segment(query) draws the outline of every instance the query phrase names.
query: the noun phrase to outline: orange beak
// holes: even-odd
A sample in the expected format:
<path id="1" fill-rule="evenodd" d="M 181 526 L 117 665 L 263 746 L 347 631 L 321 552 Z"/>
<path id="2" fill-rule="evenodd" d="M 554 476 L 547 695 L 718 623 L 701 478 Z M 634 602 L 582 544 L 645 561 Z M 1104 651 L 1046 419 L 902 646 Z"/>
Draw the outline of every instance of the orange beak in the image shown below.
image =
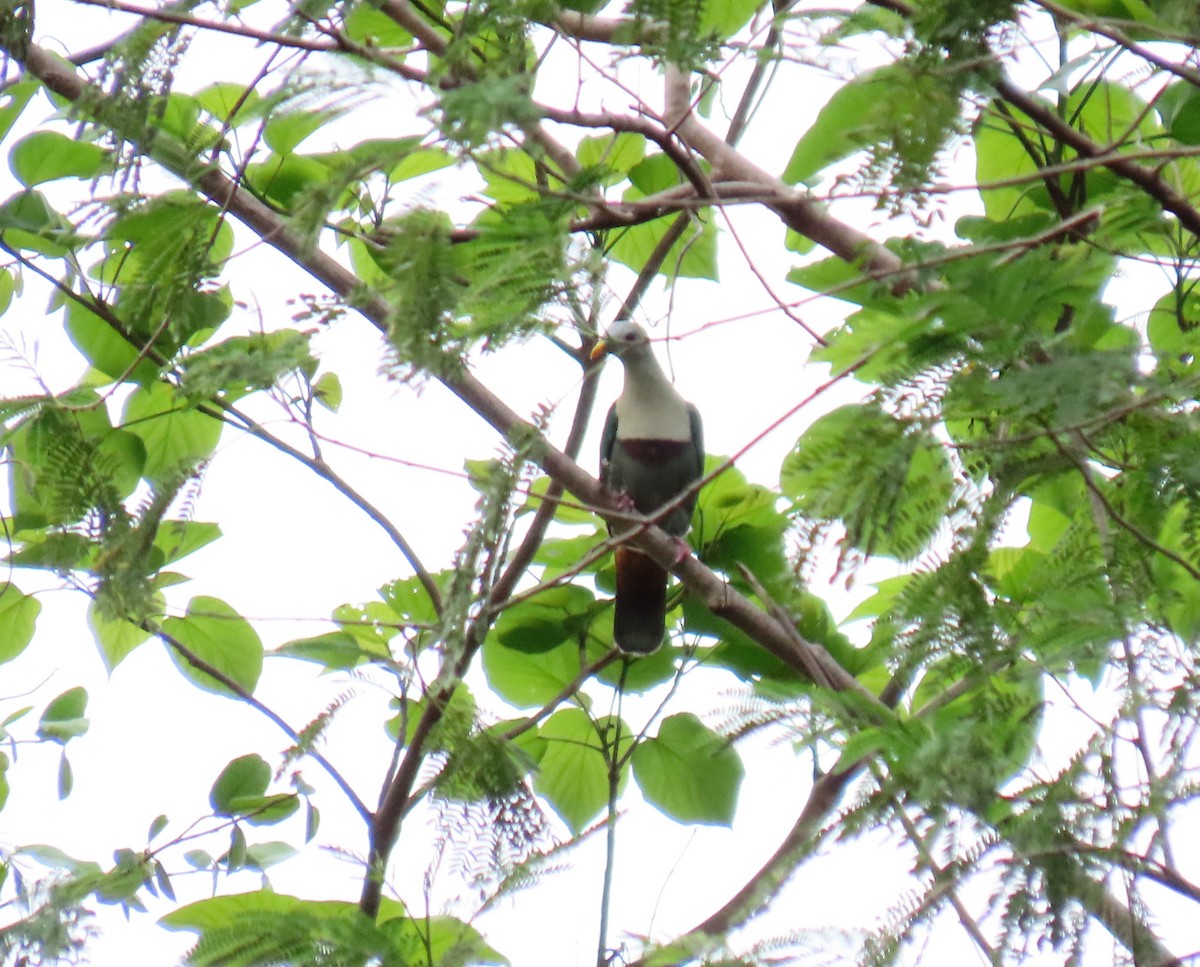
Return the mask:
<path id="1" fill-rule="evenodd" d="M 605 339 L 600 339 L 595 345 L 590 354 L 590 361 L 594 363 L 603 357 L 608 350 L 608 344 Z"/>

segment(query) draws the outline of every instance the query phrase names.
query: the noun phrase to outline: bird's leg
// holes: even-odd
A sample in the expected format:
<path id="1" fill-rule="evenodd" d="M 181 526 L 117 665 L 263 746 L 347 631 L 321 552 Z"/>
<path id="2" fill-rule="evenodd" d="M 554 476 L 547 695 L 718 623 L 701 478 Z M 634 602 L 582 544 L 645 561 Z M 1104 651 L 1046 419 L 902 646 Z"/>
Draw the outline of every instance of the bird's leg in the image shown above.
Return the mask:
<path id="1" fill-rule="evenodd" d="M 671 565 L 672 569 L 686 559 L 691 553 L 691 547 L 684 537 L 668 535 L 673 545 L 675 552 Z M 616 509 L 623 513 L 637 513 L 638 510 L 631 495 L 624 491 L 617 491 L 615 495 Z"/>
<path id="2" fill-rule="evenodd" d="M 672 568 L 683 562 L 691 553 L 691 549 L 689 544 L 685 538 L 671 535 L 670 538 L 675 550 L 675 555 L 672 562 Z"/>

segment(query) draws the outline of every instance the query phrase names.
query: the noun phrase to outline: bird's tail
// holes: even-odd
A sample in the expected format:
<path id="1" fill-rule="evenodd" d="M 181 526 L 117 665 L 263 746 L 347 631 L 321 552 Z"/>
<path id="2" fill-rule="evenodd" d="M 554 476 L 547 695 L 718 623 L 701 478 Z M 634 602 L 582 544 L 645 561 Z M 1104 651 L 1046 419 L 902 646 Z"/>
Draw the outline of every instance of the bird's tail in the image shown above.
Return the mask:
<path id="1" fill-rule="evenodd" d="M 614 644 L 623 652 L 642 655 L 654 652 L 661 646 L 665 631 L 666 598 L 668 573 L 652 558 L 635 550 L 623 546 L 617 548 L 615 554 L 616 576 L 616 592 L 614 618 Z"/>

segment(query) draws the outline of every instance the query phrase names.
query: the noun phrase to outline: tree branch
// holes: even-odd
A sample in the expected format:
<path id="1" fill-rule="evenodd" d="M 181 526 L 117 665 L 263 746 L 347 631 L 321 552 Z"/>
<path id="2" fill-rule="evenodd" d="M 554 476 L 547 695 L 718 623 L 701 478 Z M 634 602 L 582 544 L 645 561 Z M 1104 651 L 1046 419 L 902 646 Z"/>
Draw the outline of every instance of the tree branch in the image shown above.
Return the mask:
<path id="1" fill-rule="evenodd" d="M 1105 37 L 1163 71 L 1170 73 L 1200 89 L 1200 72 L 1179 64 L 1175 64 L 1134 40 L 1103 18 L 1092 17 L 1081 14 L 1051 0 L 1034 0 L 1034 2 L 1058 19 L 1069 22 L 1078 29 L 1091 32 Z M 1146 29 L 1150 24 L 1139 24 L 1137 29 Z"/>
<path id="2" fill-rule="evenodd" d="M 793 188 L 756 165 L 697 119 L 691 106 L 689 77 L 679 69 L 667 67 L 665 121 L 680 139 L 712 165 L 712 179 L 756 183 L 779 200 L 768 205 L 788 227 L 822 245 L 847 262 L 861 266 L 868 277 L 883 275 L 891 277 L 893 291 L 904 292 L 916 283 L 899 257 L 864 233 L 832 217 L 807 193 Z"/>
<path id="3" fill-rule="evenodd" d="M 144 619 L 134 623 L 143 630 L 157 637 L 181 656 L 189 665 L 217 681 L 240 700 L 253 708 L 272 722 L 299 747 L 302 737 L 281 716 L 254 696 L 251 692 L 220 669 L 201 658 L 185 645 L 154 622 Z M 364 821 L 370 822 L 371 813 L 345 778 L 320 752 L 310 748 L 304 752 L 320 765 L 338 786 Z"/>
<path id="4" fill-rule="evenodd" d="M 835 807 L 846 787 L 861 769 L 857 764 L 841 771 L 834 770 L 819 777 L 814 783 L 804 808 L 778 848 L 760 869 L 719 909 L 672 943 L 688 951 L 688 956 L 677 963 L 691 963 L 700 951 L 694 948 L 711 949 L 719 945 L 730 932 L 748 921 L 774 897 L 790 877 L 800 861 L 814 851 L 819 843 L 822 822 L 827 814 Z M 659 959 L 651 951 L 647 957 L 637 959 L 626 967 L 665 967 L 669 963 L 678 962 Z"/>
<path id="5" fill-rule="evenodd" d="M 202 166 L 176 151 L 160 150 L 156 141 L 150 148 L 151 155 L 345 300 L 384 332 L 392 309 L 381 296 L 365 293 L 357 277 L 330 256 L 307 245 L 291 231 L 281 216 L 246 192 L 219 170 Z M 441 377 L 447 388 L 508 440 L 536 440 L 530 455 L 554 481 L 619 524 L 623 517 L 610 494 L 567 455 L 553 447 L 493 393 L 466 371 Z M 374 816 L 370 818 L 370 859 L 359 907 L 369 916 L 377 912 L 382 894 L 384 869 L 423 759 L 424 743 L 444 713 L 445 698 L 436 682 L 408 749 Z M 698 933 L 716 935 L 751 915 L 782 883 L 803 853 L 822 816 L 832 807 L 854 769 L 825 776 L 815 784 L 808 805 L 772 860 L 734 898 L 695 929 Z M 692 593 L 710 610 L 736 626 L 801 675 L 807 674 L 807 663 L 793 634 L 692 555 L 672 568 Z M 77 103 L 87 87 L 74 71 L 36 46 L 30 48 L 25 66 L 57 94 Z M 647 524 L 644 531 L 628 538 L 665 566 L 675 565 L 677 550 L 674 541 L 658 528 Z M 471 625 L 455 668 L 444 669 L 439 681 L 452 687 L 479 646 L 479 626 Z M 121 136 L 136 134 L 122 129 L 119 111 L 99 118 Z M 832 662 L 844 678 L 854 679 Z M 96 111 L 104 115 L 102 98 Z M 848 680 L 834 686 L 853 687 Z"/>
<path id="6" fill-rule="evenodd" d="M 243 430 L 297 461 L 330 484 L 383 530 L 400 551 L 428 596 L 436 614 L 440 616 L 444 610 L 440 589 L 412 546 L 386 515 L 370 502 L 334 470 L 323 458 L 309 455 L 273 435 L 249 416 L 232 406 L 218 400 L 213 403 L 222 410 L 235 416 Z"/>
<path id="7" fill-rule="evenodd" d="M 1071 147 L 1084 157 L 1096 159 L 1111 171 L 1139 187 L 1177 217 L 1182 225 L 1195 235 L 1200 236 L 1200 211 L 1189 203 L 1188 198 L 1170 186 L 1156 169 L 1147 168 L 1117 152 L 1118 145 L 1100 145 L 1056 114 L 1052 109 L 1024 91 L 1004 75 L 1001 63 L 992 55 L 993 64 L 1000 77 L 993 84 L 996 93 L 1006 102 L 1024 113 L 1041 126 L 1055 139 Z M 874 4 L 908 17 L 912 16 L 912 7 L 904 0 L 871 0 Z"/>

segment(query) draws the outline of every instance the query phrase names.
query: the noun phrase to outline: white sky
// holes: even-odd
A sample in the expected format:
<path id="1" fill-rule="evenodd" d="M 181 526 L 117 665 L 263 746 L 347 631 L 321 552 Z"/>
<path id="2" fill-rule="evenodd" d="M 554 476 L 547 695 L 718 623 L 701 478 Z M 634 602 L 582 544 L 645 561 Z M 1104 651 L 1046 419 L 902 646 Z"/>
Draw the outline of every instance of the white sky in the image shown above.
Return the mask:
<path id="1" fill-rule="evenodd" d="M 252 710 L 197 690 L 182 678 L 160 644 L 148 642 L 123 662 L 109 682 L 84 622 L 82 594 L 52 590 L 44 594 L 37 640 L 20 659 L 4 666 L 0 714 L 29 703 L 36 708 L 76 683 L 88 686 L 91 731 L 67 747 L 75 774 L 75 792 L 61 804 L 54 795 L 57 760 L 53 747 L 22 747 L 10 774 L 14 793 L 0 817 L 0 845 L 49 842 L 82 859 L 107 864 L 114 848 L 143 849 L 147 828 L 159 812 L 167 812 L 173 836 L 204 812 L 211 783 L 231 757 L 255 751 L 274 764 L 288 740 Z M 220 522 L 226 537 L 180 564 L 194 580 L 169 598 L 179 608 L 195 593 L 220 596 L 251 618 L 268 645 L 327 630 L 321 622 L 338 603 L 370 599 L 372 588 L 409 571 L 390 541 L 332 491 L 253 439 L 226 436 L 204 479 L 194 518 Z M 612 924 L 663 938 L 686 929 L 726 899 L 775 848 L 806 796 L 811 763 L 784 742 L 757 741 L 743 749 L 747 773 L 733 830 L 682 827 L 631 801 L 620 831 Z M 671 344 L 678 388 L 704 412 L 708 450 L 722 455 L 740 450 L 825 377 L 825 369 L 802 366 L 810 345 L 806 335 L 776 310 Z M 381 339 L 365 321 L 348 317 L 316 342 L 326 368 L 340 375 L 347 396 L 338 417 L 325 417 L 322 430 L 372 451 L 458 472 L 464 459 L 491 456 L 499 442 L 474 414 L 434 383 L 417 393 L 380 378 Z M 523 967 L 593 964 L 603 841 L 598 836 L 570 856 L 576 869 L 502 904 L 478 924 L 489 941 Z M 904 885 L 911 858 L 892 841 L 874 835 L 811 861 L 752 933 L 760 937 L 810 927 L 854 928 L 884 914 Z M 389 696 L 374 680 L 320 679 L 308 665 L 268 659 L 257 696 L 297 726 L 307 723 L 333 696 L 350 689 L 360 695 L 334 724 L 325 747 L 365 800 L 373 804 L 391 748 L 379 725 Z M 472 515 L 475 494 L 459 478 L 328 448 L 327 456 L 338 471 L 386 511 L 432 569 L 446 565 Z M 508 350 L 479 364 L 477 374 L 520 413 L 561 402 L 566 421 L 578 383 L 578 369 L 545 342 Z M 672 310 L 673 335 L 772 305 L 724 232 L 722 282 L 681 285 Z M 742 148 L 761 165 L 777 172 L 833 87 L 796 93 L 779 82 L 759 114 L 788 123 L 752 125 Z M 170 963 L 189 947 L 193 935 L 166 933 L 143 916 L 128 924 L 107 913 L 89 955 L 96 967 Z M 278 254 L 260 250 L 235 263 L 234 295 L 261 308 L 266 328 L 278 328 L 290 315 L 287 299 L 316 288 Z M 82 365 L 54 319 L 46 321 L 35 298 L 0 319 L 0 330 L 17 345 L 37 346 L 37 371 L 58 390 L 76 380 Z M 310 850 L 270 872 L 276 890 L 314 898 L 356 900 L 362 871 L 328 852 Z M 127 28 L 129 18 L 59 0 L 39 0 L 38 42 L 74 51 Z M 248 75 L 266 55 L 247 44 L 232 57 L 229 38 L 196 40 L 180 77 L 180 90 Z M 800 292 L 781 280 L 796 258 L 782 249 L 783 227 L 769 215 L 748 208 L 737 212 L 738 233 L 778 292 L 793 300 Z M 315 764 L 304 766 L 324 816 L 316 842 L 360 854 L 366 849 L 362 826 Z M 787 422 L 748 451 L 738 465 L 751 479 L 774 486 L 780 462 L 802 429 L 847 392 Z M 418 913 L 433 832 L 418 815 L 405 826 L 393 881 Z M 669 711 L 722 709 L 732 679 L 709 673 L 687 680 Z M 929 961 L 913 950 L 912 963 L 975 963 L 979 958 L 960 930 L 943 930 Z M 251 841 L 301 841 L 301 817 L 280 826 L 248 830 Z M 804 308 L 807 321 L 823 330 L 839 318 L 839 305 L 824 299 Z M 877 217 L 865 204 L 846 204 L 837 214 L 879 235 Z M 210 879 L 199 874 L 174 880 L 181 901 L 208 895 Z M 652 325 L 667 315 L 669 298 L 656 285 L 641 316 Z M 1082 717 L 1051 711 L 1048 722 L 1082 740 Z M 618 390 L 619 368 L 608 367 L 594 424 Z M 221 893 L 254 888 L 257 876 L 243 873 L 220 884 Z M 866 590 L 861 582 L 851 594 L 829 589 L 841 614 Z M 969 179 L 972 159 L 965 148 L 955 158 L 955 174 Z M 449 875 L 435 888 L 434 913 L 454 883 Z M 441 192 L 455 198 L 466 189 L 442 174 Z M 264 400 L 251 408 L 263 420 L 280 412 Z M 582 459 L 594 470 L 597 426 Z M 620 295 L 632 276 L 620 269 L 611 276 Z M 171 873 L 184 868 L 177 849 L 164 858 Z M 33 591 L 38 576 L 19 572 L 17 585 Z M 646 705 L 633 701 L 625 709 L 635 725 Z M 218 64 L 211 77 L 191 74 L 195 64 Z M 18 189 L 0 171 L 0 198 Z M 35 122 L 48 112 L 43 100 L 27 112 Z M 255 329 L 258 315 L 247 311 L 239 324 Z M 655 90 L 649 70 L 633 80 Z M 956 216 L 975 203 L 955 197 Z M 369 136 L 408 134 L 404 126 Z M 604 107 L 627 109 L 610 95 Z M 224 843 L 200 842 L 215 854 Z"/>

